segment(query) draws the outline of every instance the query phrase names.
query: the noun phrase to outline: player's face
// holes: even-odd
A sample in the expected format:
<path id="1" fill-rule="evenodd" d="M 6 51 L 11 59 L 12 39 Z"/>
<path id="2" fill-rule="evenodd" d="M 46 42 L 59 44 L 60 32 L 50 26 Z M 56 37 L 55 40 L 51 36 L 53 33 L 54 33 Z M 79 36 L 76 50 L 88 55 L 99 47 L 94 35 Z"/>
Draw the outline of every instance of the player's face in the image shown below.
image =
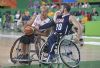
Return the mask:
<path id="1" fill-rule="evenodd" d="M 65 14 L 67 10 L 65 10 L 67 9 L 63 7 L 62 13 L 64 13 Z"/>
<path id="2" fill-rule="evenodd" d="M 45 11 L 41 11 L 42 16 L 45 17 L 47 16 L 48 11 L 44 10 Z"/>

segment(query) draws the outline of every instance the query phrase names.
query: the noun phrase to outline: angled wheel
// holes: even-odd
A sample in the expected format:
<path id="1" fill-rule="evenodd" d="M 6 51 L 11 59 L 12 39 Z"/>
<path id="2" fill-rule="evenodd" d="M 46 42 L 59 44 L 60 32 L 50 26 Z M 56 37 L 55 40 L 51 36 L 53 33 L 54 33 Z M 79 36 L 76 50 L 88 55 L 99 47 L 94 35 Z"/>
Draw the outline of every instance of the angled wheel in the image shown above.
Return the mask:
<path id="1" fill-rule="evenodd" d="M 44 45 L 45 41 L 44 39 L 40 37 L 41 38 L 36 38 L 35 41 L 34 45 L 35 43 L 35 48 L 37 56 L 39 59 L 39 55 L 40 49 L 43 43 Z"/>
<path id="2" fill-rule="evenodd" d="M 14 43 L 12 47 L 11 46 L 10 54 L 10 58 L 11 60 L 14 64 L 18 61 L 14 59 L 16 58 L 18 54 L 18 51 L 21 51 L 21 49 L 19 49 L 20 44 L 20 40 L 19 42 L 20 38 L 18 38 Z"/>
<path id="3" fill-rule="evenodd" d="M 18 62 L 21 64 L 26 63 L 24 64 L 29 64 L 30 65 L 32 61 L 32 60 L 29 59 L 31 58 L 27 59 L 21 59 L 22 55 L 23 57 L 22 53 L 22 49 L 21 45 L 22 45 L 20 41 L 20 38 L 19 38 L 16 40 L 15 41 L 13 45 L 11 48 L 10 53 L 10 58 L 11 60 L 14 64 Z M 16 57 L 20 56 L 19 57 L 19 58 Z"/>
<path id="4" fill-rule="evenodd" d="M 80 53 L 79 49 L 76 44 L 69 40 L 65 39 L 63 40 L 62 41 L 59 46 L 59 52 L 62 62 L 66 65 L 71 68 L 75 68 L 75 67 L 79 66 L 80 60 Z"/>

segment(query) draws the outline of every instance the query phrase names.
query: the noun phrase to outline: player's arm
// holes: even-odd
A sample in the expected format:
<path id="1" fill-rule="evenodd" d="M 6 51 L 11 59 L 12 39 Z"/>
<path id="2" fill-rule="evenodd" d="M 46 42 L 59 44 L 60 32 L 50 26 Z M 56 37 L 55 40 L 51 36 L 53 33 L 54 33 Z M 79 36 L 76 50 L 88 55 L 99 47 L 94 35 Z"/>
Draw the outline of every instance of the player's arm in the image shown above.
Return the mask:
<path id="1" fill-rule="evenodd" d="M 55 26 L 55 24 L 53 20 L 50 20 L 52 21 L 48 21 L 50 22 L 45 24 L 44 25 L 39 27 L 40 31 L 41 29 L 45 29 Z"/>
<path id="2" fill-rule="evenodd" d="M 78 39 L 80 39 L 80 37 L 82 34 L 81 24 L 77 21 L 76 17 L 71 15 L 69 18 L 69 20 L 77 29 L 78 27 L 77 35 L 78 33 Z"/>
<path id="3" fill-rule="evenodd" d="M 51 30 L 51 28 L 46 29 L 44 32 L 36 31 L 35 33 L 42 36 L 48 36 L 50 34 Z"/>

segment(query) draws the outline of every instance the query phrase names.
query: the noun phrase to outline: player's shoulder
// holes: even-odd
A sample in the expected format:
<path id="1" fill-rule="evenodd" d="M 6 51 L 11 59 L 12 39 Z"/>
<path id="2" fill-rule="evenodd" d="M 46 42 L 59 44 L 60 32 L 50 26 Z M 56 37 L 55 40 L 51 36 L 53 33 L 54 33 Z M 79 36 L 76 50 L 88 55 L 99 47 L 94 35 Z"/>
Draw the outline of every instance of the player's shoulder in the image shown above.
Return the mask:
<path id="1" fill-rule="evenodd" d="M 73 15 L 71 15 L 70 14 L 69 19 L 75 19 L 77 18 Z"/>

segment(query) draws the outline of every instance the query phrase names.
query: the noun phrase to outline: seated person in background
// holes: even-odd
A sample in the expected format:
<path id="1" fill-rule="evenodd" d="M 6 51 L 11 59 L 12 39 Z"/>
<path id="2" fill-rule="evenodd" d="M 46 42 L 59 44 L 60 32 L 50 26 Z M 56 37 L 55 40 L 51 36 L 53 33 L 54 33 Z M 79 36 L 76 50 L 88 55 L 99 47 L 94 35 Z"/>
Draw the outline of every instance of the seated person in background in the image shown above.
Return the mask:
<path id="1" fill-rule="evenodd" d="M 82 19 L 82 22 L 83 24 L 89 21 L 88 20 L 87 14 L 85 14 Z"/>
<path id="2" fill-rule="evenodd" d="M 27 24 L 31 17 L 29 11 L 25 11 L 24 15 L 22 17 L 22 22 L 23 26 Z"/>
<path id="3" fill-rule="evenodd" d="M 90 8 L 91 7 L 89 3 L 88 2 L 84 2 L 84 5 L 83 3 L 82 8 Z"/>
<path id="4" fill-rule="evenodd" d="M 34 43 L 34 34 L 37 34 L 41 36 L 41 35 L 44 36 L 48 36 L 50 31 L 49 29 L 45 30 L 41 32 L 37 31 L 33 33 L 31 30 L 32 30 L 34 26 L 41 26 L 49 22 L 50 20 L 47 15 L 48 11 L 47 7 L 46 6 L 42 6 L 41 9 L 41 13 L 35 16 L 33 16 L 31 20 L 27 22 L 30 22 L 28 23 L 24 26 L 25 35 L 20 38 L 20 41 L 22 45 L 21 46 L 22 50 L 22 54 L 18 55 L 23 57 L 20 58 L 23 59 L 27 59 L 28 57 L 28 51 L 29 45 L 30 43 Z M 28 30 L 29 30 L 29 31 L 28 32 Z"/>
<path id="5" fill-rule="evenodd" d="M 88 21 L 91 21 L 92 19 L 91 13 L 89 12 L 87 12 Z"/>
<path id="6" fill-rule="evenodd" d="M 97 8 L 93 8 L 92 12 L 92 16 L 99 16 L 99 14 L 96 9 Z"/>

